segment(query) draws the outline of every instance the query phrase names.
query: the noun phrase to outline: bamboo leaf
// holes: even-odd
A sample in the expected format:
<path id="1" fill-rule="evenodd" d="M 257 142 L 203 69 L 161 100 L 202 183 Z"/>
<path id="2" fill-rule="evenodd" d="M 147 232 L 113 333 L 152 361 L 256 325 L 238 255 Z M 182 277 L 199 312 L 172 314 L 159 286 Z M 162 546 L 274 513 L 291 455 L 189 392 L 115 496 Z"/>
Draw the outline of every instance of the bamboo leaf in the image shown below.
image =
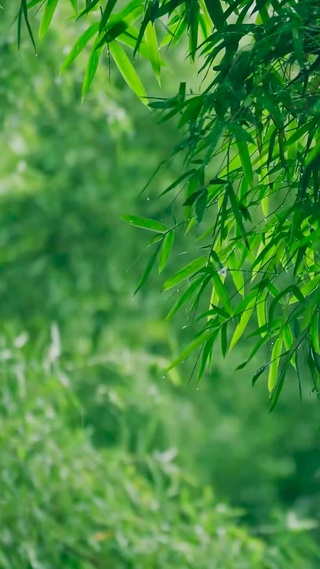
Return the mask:
<path id="1" fill-rule="evenodd" d="M 173 246 L 175 237 L 174 231 L 169 231 L 171 232 L 167 233 L 164 239 L 160 255 L 159 264 L 159 274 L 162 272 L 165 267 Z"/>
<path id="2" fill-rule="evenodd" d="M 175 367 L 185 360 L 187 358 L 198 348 L 202 345 L 209 339 L 211 335 L 215 334 L 215 332 L 209 331 L 205 331 L 205 332 L 201 334 L 192 342 L 189 345 L 171 364 L 168 369 L 169 370 Z"/>
<path id="3" fill-rule="evenodd" d="M 224 284 L 220 278 L 219 274 L 216 272 L 217 273 L 213 273 L 212 277 L 213 285 L 218 296 L 222 304 L 227 312 L 231 315 L 232 313 L 232 308 L 227 291 Z"/>
<path id="4" fill-rule="evenodd" d="M 253 312 L 256 303 L 256 299 L 252 299 L 245 310 L 241 316 L 239 323 L 236 328 L 231 341 L 229 351 L 231 351 L 240 339 L 242 336 L 248 324 Z"/>
<path id="5" fill-rule="evenodd" d="M 178 311 L 180 307 L 188 301 L 192 297 L 196 290 L 203 282 L 203 278 L 201 275 L 201 277 L 195 280 L 181 296 L 171 309 L 168 314 L 166 318 L 168 320 Z"/>
<path id="6" fill-rule="evenodd" d="M 208 192 L 207 190 L 203 190 L 200 194 L 196 200 L 195 207 L 196 218 L 196 222 L 199 226 L 203 218 L 204 213 L 206 209 L 207 203 Z"/>
<path id="7" fill-rule="evenodd" d="M 268 362 L 260 367 L 255 373 L 252 379 L 252 386 L 254 386 L 256 382 L 263 372 L 270 366 L 271 362 Z"/>
<path id="8" fill-rule="evenodd" d="M 117 0 L 107 0 L 107 3 L 102 15 L 99 27 L 99 34 L 103 31 L 107 24 L 113 10 L 117 2 Z"/>
<path id="9" fill-rule="evenodd" d="M 207 263 L 207 257 L 202 257 L 193 261 L 184 267 L 180 270 L 174 275 L 165 282 L 163 286 L 163 290 L 168 290 L 174 286 L 175 286 L 196 273 L 200 269 Z"/>
<path id="10" fill-rule="evenodd" d="M 99 40 L 99 35 L 91 51 L 88 61 L 86 69 L 82 87 L 82 98 L 84 98 L 88 91 L 90 87 L 96 73 L 103 50 L 105 46 L 97 47 Z"/>
<path id="11" fill-rule="evenodd" d="M 158 44 L 156 32 L 154 24 L 150 21 L 147 25 L 145 33 L 145 41 L 147 46 L 149 50 L 149 58 L 156 78 L 160 86 L 161 80 L 161 65 Z M 140 53 L 141 51 L 141 44 L 140 46 Z"/>
<path id="12" fill-rule="evenodd" d="M 319 311 L 316 311 L 313 316 L 312 319 L 311 323 L 310 332 L 312 343 L 314 350 L 319 354 L 320 354 L 320 350 L 319 331 Z"/>
<path id="13" fill-rule="evenodd" d="M 158 233 L 165 233 L 167 230 L 166 226 L 160 222 L 147 218 L 129 215 L 120 216 L 122 220 L 129 224 L 146 230 Z"/>
<path id="14" fill-rule="evenodd" d="M 133 295 L 135 295 L 140 290 L 147 280 L 154 265 L 158 254 L 160 249 L 161 244 L 159 244 L 152 256 L 150 258 L 146 268 Z"/>
<path id="15" fill-rule="evenodd" d="M 239 207 L 236 195 L 233 188 L 232 184 L 230 183 L 227 187 L 228 192 L 231 205 L 232 209 L 234 215 L 241 234 L 248 249 L 249 249 L 248 237 L 243 224 L 242 217 Z"/>
<path id="16" fill-rule="evenodd" d="M 219 332 L 219 330 L 215 330 L 212 334 L 206 341 L 203 348 L 202 353 L 200 364 L 198 372 L 198 380 L 201 378 L 204 372 L 208 359 L 210 362 L 210 356 L 211 356 L 214 344 Z"/>
<path id="17" fill-rule="evenodd" d="M 68 68 L 71 64 L 78 56 L 88 43 L 94 36 L 98 31 L 99 27 L 99 23 L 92 23 L 78 39 L 72 48 L 65 60 L 61 68 L 61 72 Z"/>
<path id="18" fill-rule="evenodd" d="M 252 187 L 253 181 L 253 175 L 251 161 L 249 152 L 248 147 L 246 141 L 242 140 L 237 140 L 237 146 L 241 163 L 244 173 L 249 185 Z"/>
<path id="19" fill-rule="evenodd" d="M 42 39 L 46 33 L 50 25 L 52 19 L 54 15 L 58 2 L 58 0 L 46 0 L 46 1 L 43 14 L 40 25 L 39 32 L 39 38 Z"/>
<path id="20" fill-rule="evenodd" d="M 269 371 L 268 382 L 268 387 L 269 393 L 273 391 L 276 381 L 277 375 L 282 347 L 283 340 L 280 334 L 279 337 L 275 340 L 272 351 L 271 356 L 271 362 Z"/>
<path id="21" fill-rule="evenodd" d="M 128 57 L 123 49 L 118 42 L 114 41 L 109 46 L 110 52 L 112 56 L 114 61 L 118 68 L 121 74 L 128 85 L 132 90 L 141 100 L 145 105 L 148 105 L 148 101 L 147 99 L 145 90 L 140 79 Z"/>

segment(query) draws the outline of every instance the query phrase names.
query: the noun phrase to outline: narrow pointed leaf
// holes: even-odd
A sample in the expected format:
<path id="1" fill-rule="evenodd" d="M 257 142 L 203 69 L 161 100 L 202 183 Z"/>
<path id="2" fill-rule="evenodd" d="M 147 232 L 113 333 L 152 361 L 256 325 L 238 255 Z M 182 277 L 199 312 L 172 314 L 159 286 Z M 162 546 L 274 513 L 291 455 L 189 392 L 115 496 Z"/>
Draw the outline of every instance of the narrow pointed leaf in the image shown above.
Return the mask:
<path id="1" fill-rule="evenodd" d="M 65 60 L 61 68 L 61 72 L 68 68 L 71 64 L 78 56 L 88 43 L 97 33 L 99 28 L 99 24 L 93 22 L 78 39 L 72 48 Z"/>
<path id="2" fill-rule="evenodd" d="M 58 0 L 46 0 L 46 1 L 41 21 L 39 31 L 39 38 L 42 39 L 46 33 L 50 25 L 52 19 L 54 15 L 58 2 Z"/>
<path id="3" fill-rule="evenodd" d="M 154 265 L 159 251 L 160 249 L 160 245 L 162 244 L 159 244 L 157 248 L 153 254 L 150 258 L 146 268 L 133 295 L 135 295 L 140 290 L 147 280 Z"/>
<path id="4" fill-rule="evenodd" d="M 149 52 L 149 59 L 151 63 L 156 78 L 159 84 L 160 84 L 161 65 L 158 44 L 157 37 L 154 24 L 151 22 L 149 22 L 146 28 L 145 35 L 145 42 Z M 141 44 L 140 46 L 140 53 L 141 51 Z"/>
<path id="5" fill-rule="evenodd" d="M 205 331 L 205 332 L 201 334 L 192 342 L 187 347 L 171 364 L 168 369 L 169 370 L 175 367 L 181 363 L 187 358 L 198 348 L 206 342 L 214 332 L 210 331 Z"/>
<path id="6" fill-rule="evenodd" d="M 166 318 L 168 321 L 179 309 L 184 304 L 190 299 L 191 299 L 197 288 L 201 285 L 203 281 L 203 277 L 201 276 L 200 278 L 196 279 L 180 297 L 178 300 L 171 309 L 168 314 Z"/>
<path id="7" fill-rule="evenodd" d="M 164 239 L 161 251 L 159 262 L 159 274 L 163 271 L 164 267 L 165 267 L 173 246 L 175 237 L 174 231 L 169 231 L 171 232 L 167 233 Z"/>
<path id="8" fill-rule="evenodd" d="M 151 231 L 158 233 L 165 233 L 167 230 L 166 226 L 160 222 L 147 218 L 129 215 L 120 216 L 122 220 L 129 224 L 146 230 Z"/>
<path id="9" fill-rule="evenodd" d="M 239 323 L 236 328 L 231 341 L 229 350 L 231 351 L 240 339 L 242 336 L 248 324 L 254 309 L 256 302 L 255 298 L 254 300 L 253 298 L 241 316 Z"/>
<path id="10" fill-rule="evenodd" d="M 207 263 L 207 257 L 202 257 L 193 261 L 184 267 L 175 274 L 164 283 L 163 290 L 168 290 L 173 287 L 195 274 L 199 270 Z"/>
<path id="11" fill-rule="evenodd" d="M 121 74 L 128 85 L 132 90 L 141 100 L 145 105 L 148 105 L 148 101 L 146 95 L 146 93 L 141 81 L 132 64 L 125 52 L 121 46 L 118 42 L 114 41 L 109 46 L 110 52 L 114 61 L 118 68 Z"/>
<path id="12" fill-rule="evenodd" d="M 226 311 L 230 314 L 232 314 L 232 309 L 228 294 L 224 284 L 220 278 L 219 274 L 216 272 L 217 273 L 213 273 L 212 277 L 213 285 L 222 304 Z"/>
<path id="13" fill-rule="evenodd" d="M 272 351 L 271 356 L 271 362 L 269 371 L 268 384 L 268 389 L 271 393 L 274 388 L 276 381 L 279 364 L 281 352 L 282 352 L 282 346 L 283 340 L 281 335 L 275 341 Z"/>

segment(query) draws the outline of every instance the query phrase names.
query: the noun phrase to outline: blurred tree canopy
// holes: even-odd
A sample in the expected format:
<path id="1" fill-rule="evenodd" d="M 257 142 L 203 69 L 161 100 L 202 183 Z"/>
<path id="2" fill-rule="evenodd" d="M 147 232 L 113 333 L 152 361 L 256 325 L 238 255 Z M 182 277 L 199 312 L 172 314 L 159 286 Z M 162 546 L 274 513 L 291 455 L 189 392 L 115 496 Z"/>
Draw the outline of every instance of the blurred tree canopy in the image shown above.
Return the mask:
<path id="1" fill-rule="evenodd" d="M 178 289 L 178 298 L 170 311 L 170 316 L 183 306 L 187 307 L 191 319 L 196 315 L 202 324 L 189 345 L 171 365 L 177 365 L 195 351 L 198 379 L 212 362 L 214 346 L 220 339 L 222 355 L 228 355 L 245 334 L 255 337 L 255 345 L 240 366 L 245 367 L 258 351 L 271 346 L 271 354 L 253 376 L 253 384 L 264 371 L 268 371 L 268 386 L 272 409 L 276 404 L 289 368 L 294 368 L 302 397 L 301 365 L 307 360 L 313 390 L 317 393 L 320 366 L 319 321 L 319 161 L 320 153 L 319 130 L 320 10 L 318 1 L 241 0 L 223 2 L 219 0 L 132 0 L 128 2 L 94 0 L 84 2 L 69 0 L 78 37 L 61 67 L 65 71 L 90 45 L 82 87 L 82 97 L 88 93 L 101 59 L 106 53 L 109 66 L 116 66 L 128 85 L 143 102 L 159 112 L 163 122 L 175 117 L 181 138 L 173 149 L 171 158 L 183 156 L 182 172 L 161 191 L 176 206 L 164 220 L 128 215 L 123 216 L 124 221 L 152 232 L 151 246 L 153 251 L 138 287 L 143 285 L 155 264 L 163 271 L 171 254 L 177 232 L 192 232 L 194 244 L 187 263 L 164 282 L 163 290 Z M 181 82 L 177 94 L 169 98 L 162 91 L 158 97 L 146 92 L 141 74 L 130 54 L 147 59 L 159 84 L 168 50 L 180 50 L 187 37 L 188 55 L 198 73 L 197 85 Z M 36 14 L 40 40 L 47 33 L 55 13 L 62 3 L 57 0 L 22 0 L 17 18 L 19 44 L 23 24 L 36 48 L 35 25 L 31 18 Z"/>

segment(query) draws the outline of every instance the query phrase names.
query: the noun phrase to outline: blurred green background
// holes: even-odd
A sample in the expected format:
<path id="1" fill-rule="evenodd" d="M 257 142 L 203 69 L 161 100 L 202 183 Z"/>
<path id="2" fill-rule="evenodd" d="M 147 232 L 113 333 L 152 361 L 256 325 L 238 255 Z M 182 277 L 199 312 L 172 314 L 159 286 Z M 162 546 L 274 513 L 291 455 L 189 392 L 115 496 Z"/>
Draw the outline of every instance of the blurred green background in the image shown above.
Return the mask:
<path id="1" fill-rule="evenodd" d="M 60 66 L 77 33 L 63 15 L 35 56 L 27 36 L 18 54 L 13 6 L 5 2 L 1 23 L 0 114 L 1 118 L 0 239 L 0 291 L 1 313 L 0 361 L 0 569 L 178 568 L 205 569 L 319 567 L 320 448 L 319 407 L 315 395 L 306 391 L 301 404 L 295 378 L 291 378 L 274 413 L 269 415 L 266 389 L 262 381 L 252 390 L 249 373 L 261 365 L 256 360 L 249 371 L 233 372 L 244 356 L 240 346 L 235 356 L 224 361 L 217 355 L 213 370 L 198 384 L 190 378 L 192 361 L 167 374 L 166 366 L 196 328 L 181 311 L 171 323 L 164 319 L 171 302 L 159 294 L 162 278 L 153 273 L 146 288 L 132 296 L 150 255 L 145 234 L 120 222 L 120 214 L 135 213 L 161 220 L 173 219 L 176 207 L 158 195 L 180 172 L 181 164 L 169 162 L 143 194 L 139 193 L 160 162 L 167 159 L 179 136 L 174 123 L 164 125 L 131 94 L 105 58 L 88 97 L 81 103 L 81 86 L 85 56 L 65 74 L 59 75 Z M 164 90 L 174 94 L 179 80 L 196 74 L 184 61 L 183 51 L 180 61 L 172 59 L 164 78 Z M 195 247 L 194 235 L 182 236 L 164 278 L 182 265 L 181 255 Z M 140 62 L 149 94 L 156 96 L 160 91 L 146 67 Z"/>

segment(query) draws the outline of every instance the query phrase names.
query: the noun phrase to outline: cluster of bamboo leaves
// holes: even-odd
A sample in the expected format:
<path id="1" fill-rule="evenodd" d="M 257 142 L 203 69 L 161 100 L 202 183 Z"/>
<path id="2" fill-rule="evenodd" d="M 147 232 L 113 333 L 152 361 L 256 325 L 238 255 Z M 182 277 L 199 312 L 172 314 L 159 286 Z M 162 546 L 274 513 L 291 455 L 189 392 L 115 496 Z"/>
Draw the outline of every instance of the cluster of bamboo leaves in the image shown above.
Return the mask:
<path id="1" fill-rule="evenodd" d="M 320 283 L 320 192 L 319 175 L 320 153 L 320 6 L 318 0 L 237 0 L 231 1 L 209 0 L 85 1 L 69 0 L 76 25 L 84 28 L 61 68 L 66 69 L 84 49 L 90 48 L 83 83 L 83 96 L 88 92 L 104 50 L 117 67 L 130 88 L 147 104 L 161 115 L 162 122 L 177 117 L 182 143 L 172 151 L 184 155 L 184 172 L 162 192 L 178 202 L 181 207 L 173 225 L 168 227 L 160 221 L 125 215 L 125 221 L 154 233 L 150 244 L 154 249 L 138 288 L 144 284 L 154 265 L 158 263 L 160 274 L 164 269 L 171 254 L 177 230 L 196 231 L 199 255 L 164 282 L 164 290 L 180 289 L 169 316 L 184 306 L 202 324 L 199 333 L 172 365 L 177 365 L 195 351 L 198 379 L 212 362 L 215 346 L 219 341 L 225 357 L 245 335 L 253 338 L 253 349 L 240 367 L 244 367 L 258 352 L 270 355 L 253 377 L 253 383 L 266 370 L 272 410 L 278 399 L 288 370 L 292 366 L 297 374 L 300 396 L 302 392 L 301 366 L 307 363 L 316 394 L 320 368 L 319 319 Z M 167 48 L 173 49 L 184 38 L 188 39 L 190 58 L 198 67 L 202 87 L 196 95 L 182 82 L 175 97 L 149 100 L 135 65 L 135 54 L 148 59 L 159 82 Z M 56 9 L 63 0 L 22 0 L 18 17 L 19 38 L 24 22 L 35 45 L 34 27 L 29 18 L 38 10 L 40 39 L 46 34 Z M 207 309 L 201 310 L 205 298 Z"/>

